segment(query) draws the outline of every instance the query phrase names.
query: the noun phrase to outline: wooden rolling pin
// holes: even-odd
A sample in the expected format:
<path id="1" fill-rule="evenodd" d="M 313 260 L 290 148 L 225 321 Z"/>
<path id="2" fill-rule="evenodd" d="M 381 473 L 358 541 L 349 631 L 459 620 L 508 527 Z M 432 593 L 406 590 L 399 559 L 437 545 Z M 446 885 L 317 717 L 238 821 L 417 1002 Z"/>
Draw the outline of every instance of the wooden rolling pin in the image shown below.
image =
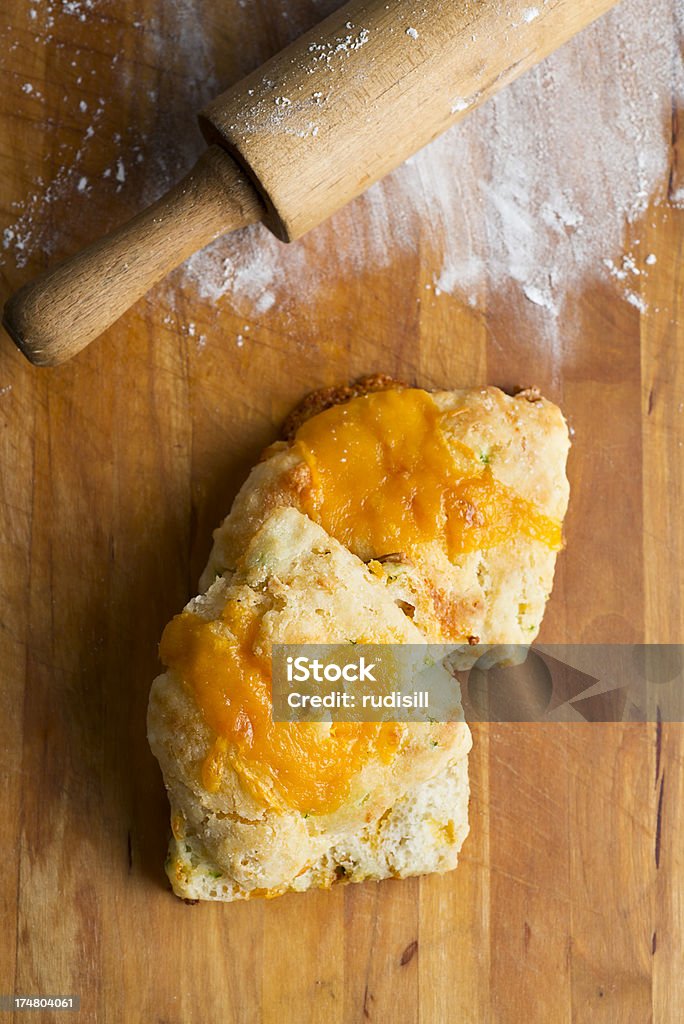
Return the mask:
<path id="1" fill-rule="evenodd" d="M 200 115 L 200 124 L 210 146 L 190 173 L 151 208 L 17 292 L 5 305 L 2 323 L 24 354 L 37 365 L 57 365 L 75 355 L 122 315 L 140 297 L 187 256 L 222 234 L 261 220 L 283 241 L 294 241 L 344 205 L 615 4 L 611 0 L 353 0 L 211 103 Z"/>

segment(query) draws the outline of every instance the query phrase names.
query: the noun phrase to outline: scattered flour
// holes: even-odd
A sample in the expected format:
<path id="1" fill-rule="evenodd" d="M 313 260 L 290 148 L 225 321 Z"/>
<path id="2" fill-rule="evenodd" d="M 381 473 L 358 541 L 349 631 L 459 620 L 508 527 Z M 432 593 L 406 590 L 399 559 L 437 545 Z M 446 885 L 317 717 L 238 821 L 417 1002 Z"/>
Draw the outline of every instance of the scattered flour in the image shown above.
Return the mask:
<path id="1" fill-rule="evenodd" d="M 435 297 L 450 294 L 475 307 L 486 293 L 519 294 L 516 330 L 528 325 L 544 346 L 560 353 L 563 320 L 572 315 L 573 301 L 590 282 L 602 281 L 643 312 L 647 309 L 638 293 L 638 276 L 620 277 L 604 261 L 620 260 L 628 229 L 646 215 L 650 205 L 665 199 L 669 166 L 672 94 L 684 97 L 684 84 L 669 0 L 623 0 L 619 7 L 413 158 L 338 216 L 340 225 L 335 237 L 340 278 L 391 265 L 404 251 L 432 251 L 430 262 L 439 266 L 432 283 Z M 321 258 L 332 240 L 324 228 L 293 246 L 284 247 L 261 228 L 219 240 L 189 260 L 181 272 L 206 300 L 265 313 L 277 303 L 292 308 L 320 285 L 330 261 Z M 654 265 L 636 246 L 631 258 L 642 276 Z M 677 15 L 684 20 L 684 4 L 678 0 Z M 455 112 L 467 101 L 455 98 Z M 598 94 L 595 82 L 606 82 Z"/>
<path id="2" fill-rule="evenodd" d="M 485 270 L 481 258 L 473 254 L 459 260 L 455 259 L 442 267 L 441 271 L 434 281 L 434 290 L 437 297 L 444 292 L 451 294 L 459 289 L 464 290 L 474 288 L 482 277 Z"/>
<path id="3" fill-rule="evenodd" d="M 454 114 L 466 110 L 473 102 L 472 98 L 468 99 L 461 97 L 457 97 L 452 101 L 451 108 L 451 113 Z"/>
<path id="4" fill-rule="evenodd" d="M 348 56 L 362 47 L 367 43 L 370 37 L 369 29 L 362 28 L 355 34 L 350 33 L 332 42 L 322 43 L 311 43 L 308 48 L 314 65 L 322 64 L 331 70 L 335 67 L 335 59 L 341 55 Z M 347 22 L 346 29 L 354 30 L 354 26 L 351 22 Z M 307 72 L 312 74 L 316 68 L 310 67 Z"/>
<path id="5" fill-rule="evenodd" d="M 64 79 L 65 94 L 59 96 L 59 118 L 47 107 L 45 96 L 32 81 L 16 86 L 43 106 L 44 114 L 36 119 L 34 130 L 43 132 L 46 142 L 45 162 L 57 171 L 37 175 L 26 195 L 11 202 L 14 220 L 1 232 L 0 267 L 10 260 L 21 269 L 35 253 L 49 258 L 74 248 L 74 227 L 82 223 L 94 230 L 100 213 L 111 218 L 112 186 L 117 194 L 131 188 L 125 166 L 146 162 L 145 174 L 137 176 L 137 189 L 119 219 L 152 202 L 189 168 L 202 147 L 194 113 L 221 90 L 213 68 L 212 48 L 204 32 L 198 10 L 199 0 L 175 0 L 159 7 L 159 15 L 144 22 L 141 53 L 129 64 L 120 49 L 110 54 L 110 68 L 102 71 L 102 56 L 68 43 L 69 20 L 87 21 L 102 43 L 102 52 L 107 53 L 108 35 L 114 28 L 114 39 L 119 31 L 118 21 L 99 0 L 39 0 L 26 11 L 26 23 L 31 33 L 29 45 L 49 48 L 56 63 L 72 70 L 72 80 Z M 141 131 L 125 117 L 130 94 L 141 92 L 157 105 L 149 131 Z M 15 75 L 13 54 L 25 45 L 19 36 L 0 52 L 0 71 L 10 83 Z M 95 177 L 112 183 L 109 188 L 93 184 Z M 177 65 L 183 68 L 182 88 L 178 87 Z M 111 130 L 116 123 L 125 125 L 124 133 Z M 88 214 L 81 217 L 82 203 L 88 203 Z M 56 141 L 57 126 L 62 127 L 61 141 Z M 78 245 L 91 239 L 80 237 Z"/>
<path id="6" fill-rule="evenodd" d="M 276 306 L 301 307 L 329 275 L 332 231 L 337 255 L 336 275 L 343 280 L 390 265 L 405 253 L 425 252 L 429 267 L 436 267 L 429 290 L 437 299 L 448 294 L 474 306 L 488 296 L 504 293 L 516 299 L 517 330 L 528 324 L 553 352 L 562 344 L 559 324 L 572 313 L 573 299 L 593 281 L 618 290 L 628 303 L 645 312 L 638 285 L 656 261 L 632 240 L 629 254 L 623 252 L 629 229 L 645 217 L 651 205 L 665 199 L 669 167 L 672 97 L 684 98 L 684 77 L 677 47 L 677 22 L 684 23 L 684 0 L 664 0 L 624 0 L 617 8 L 413 158 L 338 216 L 337 225 L 317 231 L 293 246 L 283 246 L 260 226 L 219 240 L 189 259 L 174 277 L 193 285 L 200 298 L 260 317 Z M 118 190 L 134 188 L 135 205 L 154 199 L 188 167 L 203 146 L 191 126 L 193 112 L 220 91 L 215 50 L 203 30 L 203 0 L 168 0 L 157 18 L 142 24 L 146 58 L 129 65 L 123 59 L 116 77 L 123 96 L 135 91 L 155 99 L 160 120 L 147 136 L 110 135 L 97 179 L 83 167 L 91 146 L 100 145 L 106 103 L 118 104 L 120 97 L 94 98 L 90 88 L 81 143 L 51 180 L 37 179 L 34 188 L 16 204 L 15 219 L 2 233 L 3 258 L 22 266 L 32 252 L 53 250 L 56 218 L 45 214 L 48 206 L 71 202 L 78 191 L 91 203 L 108 178 Z M 27 25 L 41 26 L 40 40 L 47 45 L 57 17 L 95 18 L 94 0 L 51 0 L 29 7 Z M 333 45 L 311 50 L 311 60 L 328 66 L 364 46 L 369 33 L 349 24 L 348 34 Z M 170 70 L 165 87 L 147 68 L 166 70 L 172 52 L 185 77 L 179 83 Z M 272 104 L 279 116 L 287 112 L 289 97 L 281 96 Z M 75 66 L 75 82 L 90 81 L 90 68 Z M 452 100 L 454 114 L 471 105 L 466 97 Z M 670 201 L 684 203 L 684 188 L 672 187 Z M 128 170 L 145 158 L 145 174 L 137 178 Z M 528 23 L 539 15 L 540 7 L 528 7 L 523 16 Z M 172 304 L 174 278 L 161 293 Z M 277 7 L 287 19 L 288 1 L 281 0 Z M 320 92 L 312 94 L 315 105 L 326 100 Z M 303 29 L 292 21 L 292 36 Z"/>
<path id="7" fill-rule="evenodd" d="M 632 291 L 627 291 L 624 296 L 628 302 L 635 307 L 642 313 L 646 313 L 648 310 L 647 304 L 642 296 Z"/>

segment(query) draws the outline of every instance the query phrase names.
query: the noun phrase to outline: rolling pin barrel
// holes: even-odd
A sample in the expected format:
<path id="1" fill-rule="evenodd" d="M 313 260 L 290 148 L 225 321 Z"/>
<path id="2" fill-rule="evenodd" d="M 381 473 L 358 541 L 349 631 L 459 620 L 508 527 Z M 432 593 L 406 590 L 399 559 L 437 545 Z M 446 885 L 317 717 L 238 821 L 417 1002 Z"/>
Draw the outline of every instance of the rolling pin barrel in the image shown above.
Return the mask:
<path id="1" fill-rule="evenodd" d="M 257 185 L 269 211 L 268 225 L 283 241 L 295 240 L 346 204 L 462 118 L 467 113 L 539 61 L 615 4 L 615 0 L 539 0 L 536 7 L 528 0 L 448 0 L 418 3 L 413 0 L 353 0 L 218 98 L 199 115 L 205 137 L 226 147 Z"/>
<path id="2" fill-rule="evenodd" d="M 205 108 L 199 119 L 211 147 L 187 177 L 149 210 L 19 291 L 5 306 L 2 323 L 29 360 L 45 366 L 64 362 L 101 334 L 149 288 L 195 250 L 222 233 L 262 219 L 281 240 L 293 241 L 317 225 L 615 4 L 616 0 L 538 0 L 535 7 L 527 0 L 422 0 L 353 0 Z"/>

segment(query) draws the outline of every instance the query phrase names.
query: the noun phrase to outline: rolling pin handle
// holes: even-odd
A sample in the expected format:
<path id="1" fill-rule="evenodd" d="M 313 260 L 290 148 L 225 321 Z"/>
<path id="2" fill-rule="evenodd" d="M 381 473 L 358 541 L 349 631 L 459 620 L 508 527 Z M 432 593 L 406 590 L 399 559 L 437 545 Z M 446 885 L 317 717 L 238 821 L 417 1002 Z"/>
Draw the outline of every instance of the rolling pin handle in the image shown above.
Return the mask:
<path id="1" fill-rule="evenodd" d="M 133 219 L 19 290 L 4 306 L 3 325 L 14 342 L 33 364 L 52 367 L 67 361 L 109 327 L 157 282 L 194 252 L 222 234 L 263 219 L 265 210 L 256 190 L 229 155 L 219 146 L 210 146 L 186 177 L 153 205 Z"/>

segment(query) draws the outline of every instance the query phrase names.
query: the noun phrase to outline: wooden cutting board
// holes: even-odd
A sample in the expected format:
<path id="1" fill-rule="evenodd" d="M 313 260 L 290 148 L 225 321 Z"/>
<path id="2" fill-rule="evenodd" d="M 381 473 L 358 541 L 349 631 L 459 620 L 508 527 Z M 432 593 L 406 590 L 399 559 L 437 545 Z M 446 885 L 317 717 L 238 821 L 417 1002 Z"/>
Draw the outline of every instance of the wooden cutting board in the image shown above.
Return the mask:
<path id="1" fill-rule="evenodd" d="M 398 1022 L 497 1024 L 576 1022 L 678 1022 L 682 995 L 682 729 L 677 725 L 594 724 L 477 726 L 471 764 L 471 830 L 457 872 L 442 877 L 364 885 L 246 905 L 186 905 L 170 895 L 163 872 L 168 812 L 160 774 L 145 741 L 145 709 L 161 628 L 193 592 L 215 527 L 254 460 L 292 404 L 312 388 L 383 370 L 426 386 L 537 384 L 564 408 L 575 431 L 567 537 L 542 635 L 547 641 L 682 642 L 684 378 L 680 308 L 684 216 L 672 201 L 680 187 L 676 115 L 668 171 L 610 256 L 616 276 L 594 269 L 572 283 L 567 308 L 550 340 L 546 316 L 514 281 L 444 281 L 445 225 L 407 210 L 400 177 L 293 248 L 286 282 L 275 280 L 273 244 L 255 231 L 163 284 L 91 349 L 57 371 L 37 371 L 0 337 L 0 752 L 3 776 L 0 993 L 81 995 L 81 1021 L 210 1022 Z M 226 0 L 220 10 L 208 0 L 48 0 L 34 5 L 6 0 L 0 68 L 0 227 L 5 228 L 0 300 L 45 265 L 117 223 L 189 164 L 201 145 L 192 116 L 201 103 L 335 6 L 319 0 Z M 569 57 L 605 104 L 614 84 L 602 71 L 608 41 L 639 4 L 626 0 L 609 25 L 588 32 Z M 459 204 L 470 180 L 492 181 L 491 139 L 471 128 L 468 161 L 455 162 L 449 202 Z M 650 261 L 627 301 L 621 258 L 636 248 Z M 515 102 L 535 108 L 544 70 L 516 87 Z M 573 135 L 578 181 L 587 170 L 580 124 Z M 549 213 L 532 194 L 525 206 L 535 226 Z M 479 244 L 484 265 L 491 256 L 485 231 Z M 635 70 L 625 55 L 624 88 Z M 661 101 L 667 80 L 653 83 Z"/>

